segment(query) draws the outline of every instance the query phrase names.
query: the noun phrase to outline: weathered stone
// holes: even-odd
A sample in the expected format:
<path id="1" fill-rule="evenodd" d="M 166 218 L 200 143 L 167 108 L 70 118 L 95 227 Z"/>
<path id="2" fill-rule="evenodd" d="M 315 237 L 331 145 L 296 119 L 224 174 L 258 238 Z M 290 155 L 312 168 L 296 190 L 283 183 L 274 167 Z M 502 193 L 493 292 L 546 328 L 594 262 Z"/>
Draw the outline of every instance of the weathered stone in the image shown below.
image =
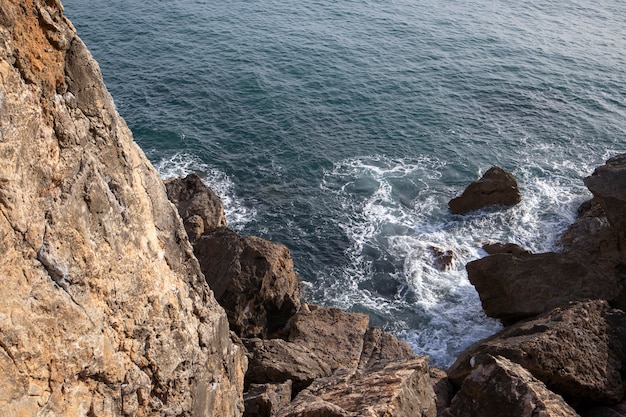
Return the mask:
<path id="1" fill-rule="evenodd" d="M 378 327 L 371 327 L 366 331 L 360 359 L 359 369 L 364 370 L 374 368 L 388 362 L 415 358 L 415 355 L 410 346 L 405 342 L 401 341 L 396 337 L 390 333 L 384 332 Z"/>
<path id="2" fill-rule="evenodd" d="M 189 237 L 192 244 L 196 242 L 202 234 L 207 233 L 217 228 L 226 226 L 227 224 L 223 204 L 219 197 L 208 187 L 204 184 L 199 176 L 195 174 L 190 174 L 186 177 L 174 178 L 165 181 L 168 197 L 177 208 Z"/>
<path id="3" fill-rule="evenodd" d="M 499 167 L 492 167 L 478 180 L 470 184 L 464 191 L 461 196 L 454 198 L 449 202 L 449 206 L 452 213 L 457 214 L 464 214 L 475 210 L 494 205 L 511 206 L 518 204 L 521 200 L 521 195 L 515 177 L 510 173 Z"/>
<path id="4" fill-rule="evenodd" d="M 613 270 L 604 270 L 597 267 L 594 260 L 564 253 L 543 253 L 519 256 L 508 254 L 495 254 L 466 264 L 469 280 L 477 289 L 485 312 L 488 316 L 501 319 L 508 323 L 538 315 L 554 307 L 572 300 L 593 299 L 611 300 L 621 292 L 623 285 L 620 276 Z"/>
<path id="5" fill-rule="evenodd" d="M 532 252 L 516 244 L 512 243 L 490 243 L 482 246 L 482 249 L 486 251 L 490 255 L 506 253 L 511 254 L 517 256 L 522 256 L 532 254 Z"/>
<path id="6" fill-rule="evenodd" d="M 293 381 L 293 391 L 298 392 L 311 384 L 315 379 L 331 375 L 331 368 L 323 359 L 306 347 L 280 339 L 263 340 L 257 339 L 244 339 L 244 343 L 249 353 L 250 353 L 248 371 L 246 375 L 246 384 L 275 383 L 282 383 L 288 380 Z"/>
<path id="7" fill-rule="evenodd" d="M 569 306 L 555 309 L 535 319 L 513 325 L 485 340 L 478 342 L 462 353 L 448 372 L 450 380 L 459 387 L 472 370 L 471 362 L 474 357 L 485 353 L 502 356 L 522 366 L 547 385 L 549 389 L 563 396 L 571 404 L 601 403 L 614 404 L 620 401 L 623 395 L 622 380 L 620 374 L 625 358 L 624 343 L 626 339 L 626 315 L 622 310 L 611 309 L 606 301 L 573 302 Z"/>
<path id="8" fill-rule="evenodd" d="M 363 373 L 345 368 L 337 371 L 333 376 L 316 380 L 312 385 L 297 395 L 291 405 L 280 413 L 281 417 L 308 415 L 324 416 L 403 417 L 436 417 L 435 396 L 429 374 L 427 357 L 423 356 L 403 361 L 390 362 L 385 366 Z M 322 415 L 322 410 L 329 413 Z"/>
<path id="9" fill-rule="evenodd" d="M 244 404 L 245 406 L 244 417 L 276 417 L 281 410 L 290 405 L 292 393 L 292 382 L 289 380 L 281 384 L 252 384 L 249 389 L 244 395 Z"/>
<path id="10" fill-rule="evenodd" d="M 592 175 L 584 179 L 585 184 L 593 194 L 605 213 L 608 220 L 617 235 L 621 244 L 623 259 L 626 259 L 626 154 L 622 154 L 611 158 L 603 165 L 596 168 Z"/>
<path id="11" fill-rule="evenodd" d="M 431 367 L 429 372 L 435 395 L 436 408 L 438 416 L 442 414 L 444 410 L 448 408 L 455 393 L 454 387 L 448 378 L 446 371 L 435 367 Z"/>
<path id="12" fill-rule="evenodd" d="M 246 361 L 243 351 L 231 343 L 225 312 L 214 300 L 196 261 L 179 217 L 168 200 L 161 179 L 137 146 L 103 84 L 99 68 L 65 16 L 58 1 L 24 1 L 0 0 L 0 254 L 0 409 L 5 416 L 160 416 L 171 415 L 208 416 L 240 416 L 244 409 L 241 394 Z"/>
<path id="13" fill-rule="evenodd" d="M 220 228 L 202 236 L 195 244 L 194 251 L 207 280 L 219 303 L 225 308 L 231 328 L 242 337 L 268 337 L 281 330 L 300 307 L 300 282 L 294 270 L 292 258 L 287 247 L 256 237 L 242 237 L 228 228 Z"/>
<path id="14" fill-rule="evenodd" d="M 532 376 L 527 370 L 503 357 L 486 355 L 475 358 L 474 368 L 471 373 L 464 381 L 460 391 L 454 396 L 450 408 L 442 413 L 444 417 L 500 417 L 504 416 L 527 417 L 574 417 L 579 416 L 560 396 L 548 390 L 543 383 Z"/>
<path id="15" fill-rule="evenodd" d="M 368 327 L 369 317 L 363 314 L 346 312 L 338 309 L 308 305 L 308 308 L 301 309 L 294 318 L 291 324 L 288 339 L 289 341 L 306 347 L 323 359 L 334 370 L 340 368 L 356 369 L 360 361 L 366 331 Z"/>
<path id="16" fill-rule="evenodd" d="M 583 417 L 626 417 L 626 403 L 621 403 L 614 406 L 598 406 L 590 407 L 579 410 L 580 415 Z"/>

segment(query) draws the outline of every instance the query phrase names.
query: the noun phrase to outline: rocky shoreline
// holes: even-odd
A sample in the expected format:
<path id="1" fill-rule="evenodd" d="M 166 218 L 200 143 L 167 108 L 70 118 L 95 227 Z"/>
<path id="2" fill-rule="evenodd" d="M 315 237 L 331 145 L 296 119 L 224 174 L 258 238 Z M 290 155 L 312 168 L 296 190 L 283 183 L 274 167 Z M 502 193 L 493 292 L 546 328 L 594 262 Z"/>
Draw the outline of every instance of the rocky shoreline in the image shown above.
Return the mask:
<path id="1" fill-rule="evenodd" d="M 486 313 L 505 322 L 504 330 L 467 348 L 448 371 L 431 367 L 426 356 L 414 354 L 406 343 L 370 324 L 366 315 L 304 303 L 288 248 L 256 237 L 243 237 L 227 228 L 222 202 L 195 175 L 163 182 L 135 143 L 106 89 L 97 65 L 69 22 L 58 0 L 0 0 L 0 269 L 3 279 L 0 295 L 0 408 L 7 417 L 30 416 L 375 416 L 554 416 L 613 417 L 625 415 L 626 301 L 623 284 L 626 277 L 626 155 L 615 156 L 584 180 L 595 198 L 581 207 L 578 220 L 562 235 L 560 252 L 535 254 L 504 241 L 485 248 L 491 255 L 467 264 L 468 276 L 478 291 Z M 522 197 L 511 174 L 494 167 L 449 206 L 459 214 L 488 205 L 514 205 Z M 444 270 L 455 255 L 444 248 L 431 248 Z"/>

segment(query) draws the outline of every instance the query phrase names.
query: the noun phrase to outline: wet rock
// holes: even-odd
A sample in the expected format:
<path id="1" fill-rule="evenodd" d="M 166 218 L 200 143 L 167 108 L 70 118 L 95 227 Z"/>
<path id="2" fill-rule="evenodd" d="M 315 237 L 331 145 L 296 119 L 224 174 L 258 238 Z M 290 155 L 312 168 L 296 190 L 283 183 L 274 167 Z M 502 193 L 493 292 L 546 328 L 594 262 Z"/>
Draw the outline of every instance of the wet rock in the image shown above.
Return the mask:
<path id="1" fill-rule="evenodd" d="M 527 417 L 543 416 L 548 417 L 575 417 L 579 415 L 560 396 L 548 390 L 544 384 L 519 365 L 499 356 L 481 355 L 474 358 L 474 366 L 472 371 L 463 382 L 461 389 L 453 398 L 450 408 L 441 413 L 445 417 L 500 417 L 504 416 Z"/>
<path id="2" fill-rule="evenodd" d="M 191 243 L 195 243 L 203 233 L 207 233 L 217 228 L 226 226 L 227 224 L 223 204 L 219 197 L 208 187 L 204 184 L 198 175 L 192 173 L 185 177 L 175 178 L 169 179 L 164 182 L 169 200 L 176 206 L 181 217 Z"/>
<path id="3" fill-rule="evenodd" d="M 470 184 L 464 191 L 461 196 L 452 199 L 449 203 L 449 207 L 452 213 L 457 214 L 464 214 L 479 209 L 490 206 L 500 205 L 505 206 L 512 206 L 518 204 L 521 200 L 521 196 L 516 179 L 512 174 L 499 167 L 494 166 L 487 171 L 480 179 Z"/>
<path id="4" fill-rule="evenodd" d="M 194 245 L 194 251 L 207 281 L 220 305 L 226 310 L 231 328 L 241 337 L 260 337 L 267 338 L 276 332 L 280 331 L 300 307 L 300 282 L 294 270 L 293 263 L 289 250 L 284 246 L 256 237 L 242 237 L 230 229 L 220 228 L 201 237 Z"/>
<path id="5" fill-rule="evenodd" d="M 244 344 L 249 353 L 248 371 L 246 375 L 246 384 L 275 383 L 283 383 L 289 380 L 293 381 L 293 391 L 298 392 L 310 385 L 316 378 L 331 376 L 331 368 L 326 362 L 325 357 L 321 357 L 306 347 L 280 339 L 263 340 L 257 339 L 244 339 Z"/>
<path id="6" fill-rule="evenodd" d="M 434 261 L 434 266 L 440 271 L 445 271 L 451 269 L 455 258 L 455 256 L 452 250 L 446 250 L 433 246 L 429 246 L 429 251 L 430 251 Z"/>
<path id="7" fill-rule="evenodd" d="M 290 325 L 288 341 L 304 346 L 314 352 L 328 364 L 333 371 L 340 368 L 356 369 L 359 364 L 364 343 L 364 337 L 368 327 L 369 318 L 366 314 L 345 312 L 339 309 L 309 305 L 297 313 Z"/>
<path id="8" fill-rule="evenodd" d="M 592 259 L 559 253 L 544 253 L 518 256 L 510 254 L 495 254 L 466 264 L 469 280 L 477 289 L 485 312 L 488 316 L 500 319 L 508 323 L 538 315 L 568 301 L 587 299 L 599 299 L 612 300 L 620 293 L 623 287 L 620 276 L 613 270 L 605 270 L 598 268 Z"/>
<path id="9" fill-rule="evenodd" d="M 503 330 L 490 338 L 476 343 L 461 354 L 448 372 L 449 378 L 459 387 L 472 371 L 472 359 L 483 354 L 498 355 L 519 364 L 548 386 L 548 388 L 564 397 L 571 404 L 579 405 L 593 403 L 614 404 L 620 401 L 623 395 L 622 381 L 620 373 L 626 356 L 624 345 L 626 338 L 626 315 L 623 311 L 611 308 L 605 300 L 574 302 L 565 307 L 555 309 L 535 319 L 518 323 Z"/>
<path id="10" fill-rule="evenodd" d="M 436 417 L 435 397 L 429 373 L 427 356 L 407 360 L 394 362 L 364 373 L 354 370 L 342 369 L 336 372 L 330 377 L 316 380 L 312 385 L 297 395 L 291 405 L 280 413 L 281 417 L 303 416 L 360 416 L 427 417 Z"/>
<path id="11" fill-rule="evenodd" d="M 245 409 L 243 417 L 276 417 L 281 410 L 289 406 L 291 400 L 292 390 L 292 383 L 290 380 L 280 384 L 252 384 L 249 389 L 244 395 L 244 403 Z"/>

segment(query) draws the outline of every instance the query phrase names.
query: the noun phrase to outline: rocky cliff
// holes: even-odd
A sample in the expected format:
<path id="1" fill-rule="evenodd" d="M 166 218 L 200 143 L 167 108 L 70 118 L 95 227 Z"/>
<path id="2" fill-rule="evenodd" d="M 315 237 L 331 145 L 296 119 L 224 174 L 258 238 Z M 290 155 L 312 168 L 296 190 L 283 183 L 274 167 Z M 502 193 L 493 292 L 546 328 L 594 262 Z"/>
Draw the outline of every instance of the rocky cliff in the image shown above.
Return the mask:
<path id="1" fill-rule="evenodd" d="M 130 131 L 118 114 L 101 78 L 99 68 L 69 22 L 58 0 L 0 0 L 0 275 L 0 408 L 3 416 L 149 416 L 234 416 L 243 414 L 241 395 L 246 362 L 242 349 L 231 342 L 226 315 L 207 286 L 178 215 L 167 198 L 164 185 L 139 148 L 133 143 Z"/>

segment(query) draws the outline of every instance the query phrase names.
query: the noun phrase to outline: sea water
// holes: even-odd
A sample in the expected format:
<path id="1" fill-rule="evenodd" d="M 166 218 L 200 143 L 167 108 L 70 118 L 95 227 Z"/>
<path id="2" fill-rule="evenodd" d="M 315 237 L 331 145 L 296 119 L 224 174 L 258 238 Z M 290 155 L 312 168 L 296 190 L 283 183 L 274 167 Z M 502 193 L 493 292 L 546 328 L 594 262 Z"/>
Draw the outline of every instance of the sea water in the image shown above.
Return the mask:
<path id="1" fill-rule="evenodd" d="M 626 149 L 626 2 L 619 0 L 521 0 L 316 0 L 301 2 L 274 0 L 235 0 L 111 1 L 64 0 L 65 11 L 100 64 L 108 88 L 137 141 L 164 178 L 196 171 L 224 199 L 229 225 L 243 235 L 257 235 L 286 245 L 291 250 L 308 302 L 368 313 L 372 322 L 408 341 L 416 352 L 430 354 L 435 365 L 448 366 L 465 346 L 500 329 L 497 321 L 487 318 L 463 265 L 486 254 L 480 248 L 486 242 L 513 242 L 537 252 L 554 250 L 557 237 L 575 217 L 576 206 L 590 197 L 581 180 L 608 157 Z M 494 164 L 516 175 L 524 200 L 512 209 L 478 211 L 465 216 L 450 214 L 446 203 Z M 455 254 L 451 265 L 444 272 L 437 269 L 432 247 Z"/>

